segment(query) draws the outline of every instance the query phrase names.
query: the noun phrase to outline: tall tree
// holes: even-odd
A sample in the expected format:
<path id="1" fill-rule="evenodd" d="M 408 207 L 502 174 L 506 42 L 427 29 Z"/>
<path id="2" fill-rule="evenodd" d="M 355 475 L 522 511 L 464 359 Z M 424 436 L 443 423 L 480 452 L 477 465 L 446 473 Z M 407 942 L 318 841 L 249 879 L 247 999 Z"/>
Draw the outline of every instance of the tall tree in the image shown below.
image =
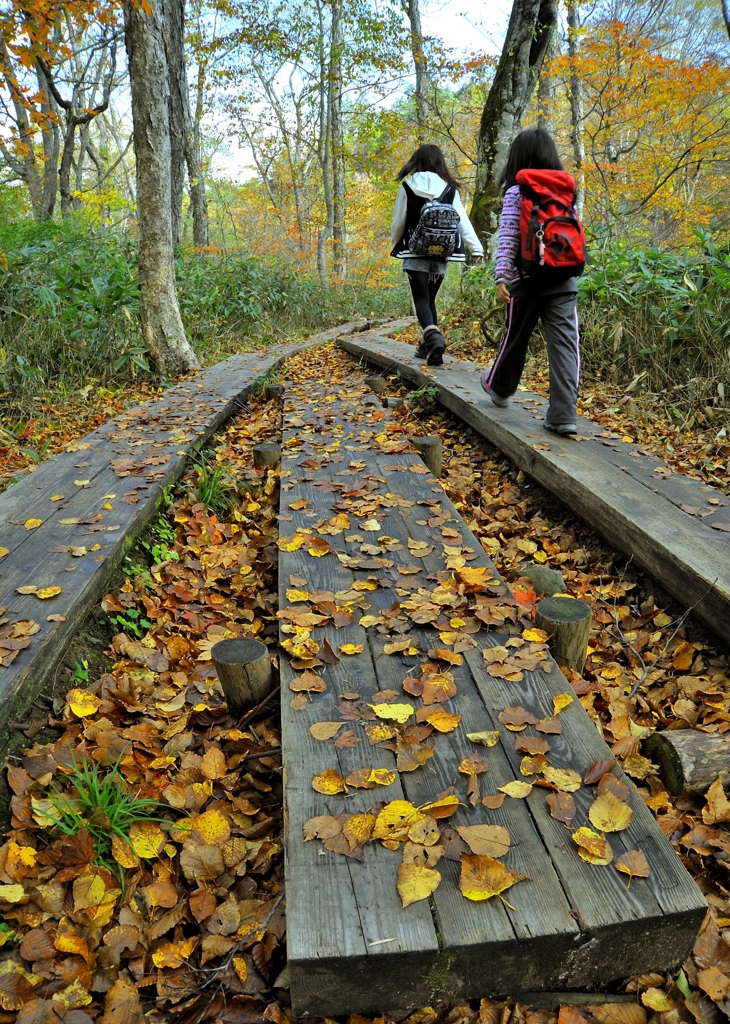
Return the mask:
<path id="1" fill-rule="evenodd" d="M 333 221 L 332 226 L 333 250 L 333 271 L 336 277 L 343 277 L 346 271 L 346 221 L 345 198 L 346 187 L 345 170 L 345 151 L 343 117 L 343 74 L 342 67 L 345 42 L 343 0 L 332 0 L 331 9 L 330 52 L 328 85 L 329 95 L 332 184 Z"/>
<path id="2" fill-rule="evenodd" d="M 585 192 L 585 147 L 583 137 L 583 121 L 584 117 L 583 86 L 576 64 L 579 43 L 580 13 L 577 0 L 566 0 L 568 32 L 568 56 L 570 64 L 569 79 L 571 138 L 574 166 L 574 175 L 577 184 L 576 197 L 576 205 L 579 216 L 582 216 Z"/>
<path id="3" fill-rule="evenodd" d="M 476 231 L 484 240 L 496 230 L 499 205 L 498 181 L 505 164 L 511 142 L 521 128 L 524 115 L 536 85 L 547 49 L 557 21 L 556 0 L 514 0 L 506 36 L 498 66 L 483 111 L 477 141 L 477 177 L 471 212 L 471 219 Z"/>
<path id="4" fill-rule="evenodd" d="M 168 375 L 199 367 L 199 363 L 186 337 L 180 314 L 176 288 L 173 246 L 169 78 L 165 49 L 161 0 L 148 0 L 147 11 L 130 0 L 124 0 L 125 39 L 128 56 L 132 106 L 138 217 L 140 306 L 143 335 L 159 370 Z"/>
<path id="5" fill-rule="evenodd" d="M 174 246 L 179 243 L 182 214 L 182 205 L 185 177 L 185 146 L 186 130 L 190 122 L 189 95 L 184 44 L 185 0 L 161 0 L 165 53 L 168 77 L 170 155 L 171 215 L 171 227 Z"/>
<path id="6" fill-rule="evenodd" d="M 428 78 L 427 61 L 424 50 L 424 42 L 421 23 L 419 0 L 405 0 L 406 12 L 408 16 L 410 28 L 411 48 L 415 71 L 415 97 L 417 128 L 416 136 L 419 145 L 425 141 L 425 135 L 428 124 L 428 113 L 426 97 L 426 91 Z"/>

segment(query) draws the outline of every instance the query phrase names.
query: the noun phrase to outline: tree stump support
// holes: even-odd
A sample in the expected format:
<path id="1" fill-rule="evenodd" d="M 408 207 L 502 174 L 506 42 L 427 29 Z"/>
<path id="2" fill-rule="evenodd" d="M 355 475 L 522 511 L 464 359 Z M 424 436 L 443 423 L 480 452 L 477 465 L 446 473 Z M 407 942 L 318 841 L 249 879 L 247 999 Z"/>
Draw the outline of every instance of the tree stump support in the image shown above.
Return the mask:
<path id="1" fill-rule="evenodd" d="M 265 698 L 272 691 L 272 667 L 267 647 L 259 641 L 245 638 L 236 638 L 220 641 L 211 648 L 211 655 L 230 710 L 235 713 L 241 713 Z"/>
<path id="2" fill-rule="evenodd" d="M 383 395 L 385 391 L 386 383 L 385 379 L 381 376 L 366 376 L 364 380 L 365 385 L 369 387 L 372 391 L 378 395 Z"/>
<path id="3" fill-rule="evenodd" d="M 382 403 L 383 407 L 388 408 L 394 408 L 402 406 L 404 403 L 404 399 L 400 397 L 391 396 L 387 397 L 382 397 Z"/>
<path id="4" fill-rule="evenodd" d="M 426 465 L 435 477 L 440 477 L 442 474 L 442 458 L 443 446 L 442 439 L 438 436 L 424 436 L 412 438 L 412 444 L 417 450 Z"/>
<path id="5" fill-rule="evenodd" d="M 535 625 L 548 633 L 551 652 L 557 662 L 582 674 L 585 664 L 591 621 L 591 609 L 585 602 L 573 598 L 551 597 L 537 603 L 535 611 Z"/>
<path id="6" fill-rule="evenodd" d="M 660 767 L 659 774 L 671 795 L 677 795 L 684 791 L 705 791 L 720 776 L 724 786 L 730 784 L 730 734 L 714 734 L 692 729 L 679 729 L 654 733 L 645 740 L 642 746 L 643 754 Z"/>
<path id="7" fill-rule="evenodd" d="M 266 384 L 264 387 L 264 395 L 266 400 L 274 399 L 282 395 L 284 391 L 284 386 L 280 384 Z"/>
<path id="8" fill-rule="evenodd" d="M 282 449 L 282 445 L 272 442 L 258 444 L 253 446 L 253 455 L 254 467 L 259 469 L 276 466 L 281 462 Z"/>

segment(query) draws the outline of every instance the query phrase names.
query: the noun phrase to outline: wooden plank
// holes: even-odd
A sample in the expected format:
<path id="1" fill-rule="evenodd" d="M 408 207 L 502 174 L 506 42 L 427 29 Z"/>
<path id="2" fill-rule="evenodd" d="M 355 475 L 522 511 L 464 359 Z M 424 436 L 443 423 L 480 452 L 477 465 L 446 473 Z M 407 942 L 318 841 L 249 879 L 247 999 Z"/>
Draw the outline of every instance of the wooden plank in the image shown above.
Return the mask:
<path id="1" fill-rule="evenodd" d="M 641 845 L 653 866 L 649 880 L 635 880 L 629 888 L 615 868 L 584 865 L 566 829 L 548 816 L 544 793 L 536 788 L 526 802 L 507 799 L 497 811 L 478 806 L 457 812 L 455 823 L 503 823 L 514 840 L 506 864 L 531 876 L 509 891 L 507 904 L 494 899 L 478 904 L 464 899 L 458 888 L 459 864 L 442 858 L 438 865 L 443 879 L 432 897 L 439 946 L 423 947 L 427 921 L 419 938 L 396 931 L 410 910 L 427 910 L 425 901 L 402 910 L 394 892 L 398 854 L 374 849 L 359 863 L 303 843 L 300 829 L 309 816 L 368 808 L 378 800 L 405 797 L 418 806 L 454 784 L 463 797 L 464 777 L 457 772 L 460 761 L 475 751 L 465 732 L 497 728 L 501 741 L 484 755 L 489 765 L 485 790 L 521 777 L 513 734 L 501 728 L 497 716 L 504 707 L 521 702 L 549 718 L 554 694 L 568 687 L 554 663 L 544 672 L 526 673 L 523 683 L 506 683 L 486 674 L 480 648 L 506 640 L 486 632 L 474 635 L 477 645 L 453 671 L 459 692 L 445 707 L 463 716 L 458 731 L 438 737 L 433 758 L 380 793 L 356 791 L 351 797 L 325 798 L 311 790 L 311 778 L 329 765 L 344 775 L 355 767 L 394 765 L 392 752 L 362 743 L 339 751 L 330 743 L 313 742 L 308 730 L 315 721 L 338 719 L 334 695 L 348 690 L 372 697 L 377 688 L 399 691 L 408 669 L 397 656 L 383 654 L 383 638 L 354 624 L 339 630 L 323 627 L 333 646 L 347 641 L 368 644 L 361 654 L 318 669 L 329 688 L 302 711 L 291 709 L 289 685 L 295 675 L 286 661 L 282 666 L 284 764 L 286 773 L 288 935 L 294 1013 L 329 1014 L 407 1008 L 424 1000 L 510 995 L 519 976 L 521 988 L 539 990 L 599 985 L 634 972 L 671 968 L 687 957 L 707 907 L 704 900 L 638 794 L 629 783 L 634 819 L 629 829 L 610 838 L 616 853 Z M 428 576 L 444 568 L 441 535 L 432 536 L 429 519 L 458 528 L 471 566 L 494 567 L 432 476 L 405 471 L 400 464 L 420 461 L 416 455 L 373 453 L 374 434 L 398 447 L 397 431 L 387 430 L 389 415 L 352 379 L 325 387 L 306 386 L 303 404 L 301 384 L 286 407 L 281 513 L 283 534 L 322 523 L 347 504 L 349 488 L 357 500 L 367 486 L 381 531 L 404 546 L 387 554 L 393 565 L 361 570 L 344 567 L 338 559 L 280 552 L 281 602 L 285 606 L 290 572 L 305 578 L 309 587 L 365 596 L 370 614 L 384 612 L 415 587 L 429 588 Z M 551 763 L 584 770 L 608 750 L 577 699 L 563 713 L 564 735 L 551 738 Z M 397 565 L 411 561 L 407 539 L 438 543 L 416 575 L 400 576 Z M 351 529 L 327 539 L 334 550 L 361 557 L 358 523 L 351 515 Z M 577 795 L 582 824 L 594 793 L 585 786 Z M 434 630 L 412 629 L 425 651 L 433 644 Z M 389 939 L 375 958 L 369 934 Z M 291 501 L 307 498 L 308 507 L 289 511 Z M 361 587 L 370 577 L 378 582 L 375 590 Z"/>
<path id="2" fill-rule="evenodd" d="M 9 724 L 23 717 L 87 613 L 103 593 L 108 580 L 156 510 L 165 487 L 180 477 L 190 454 L 203 444 L 243 403 L 256 379 L 280 365 L 287 357 L 307 347 L 329 341 L 362 325 L 353 322 L 330 330 L 307 341 L 232 357 L 168 390 L 161 399 L 153 400 L 125 413 L 70 445 L 70 450 L 50 459 L 0 494 L 0 544 L 10 552 L 0 560 L 0 603 L 9 622 L 30 619 L 41 627 L 9 667 L 0 667 L 0 748 L 9 740 Z M 26 585 L 63 587 L 62 593 L 47 602 L 14 593 L 17 587 Z M 88 547 L 89 553 L 80 558 L 50 549 L 71 545 Z M 128 458 L 133 472 L 121 478 L 111 465 Z M 43 521 L 37 529 L 27 530 L 22 523 L 34 517 Z M 61 520 L 94 517 L 96 521 L 66 525 Z M 49 613 L 66 617 L 64 622 L 47 622 Z M 66 495 L 62 501 L 49 501 L 56 493 Z M 75 481 L 89 480 L 88 485 L 76 486 Z"/>
<path id="3" fill-rule="evenodd" d="M 583 443 L 544 432 L 539 414 L 535 417 L 526 403 L 530 400 L 537 411 L 544 400 L 525 391 L 507 410 L 495 408 L 481 390 L 477 366 L 448 357 L 443 367 L 424 369 L 413 357 L 413 348 L 379 334 L 365 333 L 355 341 L 346 338 L 340 343 L 344 349 L 385 369 L 398 370 L 419 386 L 427 382 L 438 385 L 440 403 L 507 454 L 517 465 L 553 493 L 603 535 L 611 545 L 630 556 L 685 607 L 690 607 L 724 640 L 730 639 L 730 537 L 681 511 L 673 501 L 662 495 L 656 483 L 614 464 L 589 421 L 580 419 L 580 431 L 592 437 Z M 690 504 L 704 506 L 709 496 L 726 504 L 726 496 L 694 481 L 696 499 Z M 689 486 L 685 477 L 681 488 Z"/>
<path id="4" fill-rule="evenodd" d="M 339 750 L 331 743 L 319 743 L 309 734 L 309 726 L 320 720 L 337 720 L 337 694 L 356 690 L 367 701 L 378 688 L 365 630 L 355 623 L 338 629 L 328 624 L 318 635 L 319 642 L 325 636 L 335 649 L 346 643 L 365 644 L 365 652 L 317 669 L 329 687 L 304 710 L 292 710 L 290 685 L 296 674 L 286 659 L 282 659 L 282 739 L 286 816 L 286 868 L 288 959 L 294 1008 L 297 1016 L 346 1013 L 355 1006 L 362 1012 L 426 1004 L 432 988 L 428 980 L 438 953 L 438 943 L 428 904 L 418 903 L 403 910 L 394 883 L 394 853 L 376 844 L 366 845 L 361 862 L 324 850 L 318 842 L 302 842 L 303 823 L 319 814 L 367 811 L 377 799 L 370 790 L 353 790 L 343 808 L 342 797 L 327 798 L 312 790 L 311 780 L 328 767 L 344 776 L 363 766 L 394 768 L 394 754 L 361 744 Z M 306 578 L 311 588 L 339 593 L 351 590 L 353 575 L 334 558 L 315 559 L 300 552 L 279 552 L 280 607 L 286 608 L 291 574 Z M 282 460 L 282 514 L 293 500 L 308 499 L 318 513 L 324 511 L 323 495 L 316 485 L 333 479 L 327 463 L 287 490 L 286 473 L 303 458 L 300 450 Z M 290 401 L 285 404 L 283 441 L 286 454 L 301 434 L 298 403 Z M 313 522 L 310 511 L 296 511 L 286 534 Z M 387 788 L 387 799 L 404 799 L 400 781 Z M 333 549 L 345 550 L 341 537 L 328 538 Z"/>

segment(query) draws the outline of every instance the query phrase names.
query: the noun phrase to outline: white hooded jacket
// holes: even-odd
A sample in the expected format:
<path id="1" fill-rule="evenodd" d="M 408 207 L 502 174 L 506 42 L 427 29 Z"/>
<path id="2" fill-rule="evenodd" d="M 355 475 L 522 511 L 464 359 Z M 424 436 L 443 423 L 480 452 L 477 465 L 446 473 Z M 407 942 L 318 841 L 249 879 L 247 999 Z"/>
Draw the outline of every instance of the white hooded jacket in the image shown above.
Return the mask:
<path id="1" fill-rule="evenodd" d="M 430 200 L 436 198 L 442 194 L 448 183 L 433 171 L 419 171 L 404 179 L 415 194 Z M 460 231 L 465 247 L 471 256 L 483 256 L 483 247 L 471 224 L 457 190 L 452 204 L 460 217 Z M 394 247 L 400 242 L 406 225 L 407 195 L 401 183 L 396 198 L 391 229 L 391 242 Z"/>

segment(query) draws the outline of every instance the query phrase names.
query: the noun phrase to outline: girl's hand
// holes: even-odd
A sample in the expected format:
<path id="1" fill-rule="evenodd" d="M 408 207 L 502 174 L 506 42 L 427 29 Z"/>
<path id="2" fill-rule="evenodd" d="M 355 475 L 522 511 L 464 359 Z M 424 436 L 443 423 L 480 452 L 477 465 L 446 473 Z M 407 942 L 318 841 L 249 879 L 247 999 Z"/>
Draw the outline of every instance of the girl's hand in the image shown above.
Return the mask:
<path id="1" fill-rule="evenodd" d="M 510 301 L 510 293 L 507 285 L 502 282 L 497 284 L 497 298 L 501 303 L 506 304 Z"/>
<path id="2" fill-rule="evenodd" d="M 482 265 L 484 262 L 484 255 L 471 256 L 471 263 L 474 265 Z"/>

